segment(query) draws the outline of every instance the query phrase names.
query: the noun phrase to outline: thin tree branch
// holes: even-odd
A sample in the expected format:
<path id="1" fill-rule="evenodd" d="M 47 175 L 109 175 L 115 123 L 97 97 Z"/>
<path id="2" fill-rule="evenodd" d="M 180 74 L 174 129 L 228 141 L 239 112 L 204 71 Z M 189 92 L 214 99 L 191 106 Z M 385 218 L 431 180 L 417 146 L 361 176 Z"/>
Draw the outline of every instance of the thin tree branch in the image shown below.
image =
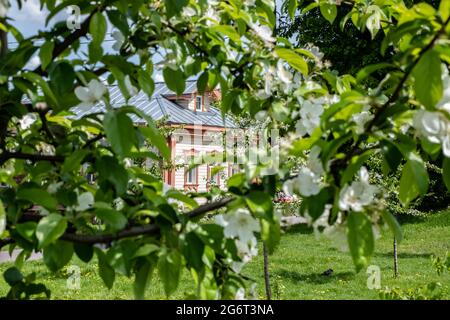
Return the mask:
<path id="1" fill-rule="evenodd" d="M 374 118 L 367 124 L 366 128 L 366 132 L 370 132 L 375 124 L 377 123 L 382 114 L 389 106 L 393 102 L 397 100 L 402 90 L 404 85 L 422 57 L 426 52 L 433 48 L 434 45 L 441 35 L 445 34 L 445 30 L 447 26 L 450 22 L 450 16 L 444 23 L 441 28 L 436 34 L 427 46 L 422 49 L 412 64 L 408 67 L 400 81 L 396 87 L 393 93 L 390 97 L 377 111 L 374 115 Z"/>
<path id="2" fill-rule="evenodd" d="M 87 35 L 89 29 L 89 25 L 91 20 L 95 13 L 103 11 L 105 8 L 105 6 L 99 6 L 97 9 L 93 10 L 89 16 L 81 23 L 80 28 L 75 31 L 65 38 L 63 42 L 55 47 L 52 53 L 52 61 L 56 58 L 80 38 Z M 43 71 L 41 65 L 36 68 L 32 71 L 41 75 L 45 75 L 47 72 Z"/>
<path id="3" fill-rule="evenodd" d="M 33 162 L 42 161 L 59 162 L 63 162 L 65 158 L 65 157 L 61 156 L 51 155 L 47 155 L 31 154 L 19 152 L 9 152 L 7 151 L 0 154 L 0 165 L 2 165 L 7 161 L 11 159 L 20 159 L 29 160 Z"/>
<path id="4" fill-rule="evenodd" d="M 112 241 L 117 240 L 124 238 L 143 235 L 157 235 L 160 230 L 158 226 L 154 224 L 139 226 L 133 227 L 129 229 L 123 230 L 115 234 L 84 235 L 70 233 L 66 233 L 59 239 L 76 243 L 92 244 L 103 243 L 108 243 Z"/>
<path id="5" fill-rule="evenodd" d="M 201 216 L 201 215 L 214 210 L 224 207 L 235 199 L 234 197 L 227 197 L 222 199 L 215 202 L 208 203 L 200 206 L 187 213 L 187 216 L 192 219 Z"/>

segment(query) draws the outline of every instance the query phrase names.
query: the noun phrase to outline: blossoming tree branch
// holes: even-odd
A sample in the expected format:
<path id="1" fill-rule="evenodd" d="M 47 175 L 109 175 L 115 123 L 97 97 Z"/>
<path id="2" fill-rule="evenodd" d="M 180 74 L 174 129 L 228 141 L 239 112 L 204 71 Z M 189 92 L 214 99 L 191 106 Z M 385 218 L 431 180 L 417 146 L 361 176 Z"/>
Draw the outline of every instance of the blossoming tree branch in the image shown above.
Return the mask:
<path id="1" fill-rule="evenodd" d="M 357 272 L 367 265 L 374 250 L 377 228 L 387 224 L 400 240 L 401 230 L 396 220 L 383 206 L 383 190 L 372 183 L 364 164 L 374 154 L 382 154 L 385 174 L 402 167 L 402 176 L 398 186 L 399 198 L 404 206 L 427 192 L 429 179 L 423 161 L 440 159 L 442 174 L 448 188 L 450 183 L 450 2 L 442 0 L 438 10 L 423 2 L 408 7 L 402 0 L 305 1 L 287 0 L 281 9 L 292 15 L 318 9 L 330 23 L 340 23 L 343 30 L 351 24 L 374 37 L 379 33 L 385 34 L 380 52 L 389 56 L 389 62 L 366 66 L 355 74 L 337 74 L 315 48 L 294 48 L 287 39 L 276 36 L 275 1 L 265 0 L 191 1 L 40 0 L 41 6 L 48 9 L 47 29 L 27 38 L 22 35 L 8 15 L 12 0 L 0 0 L 0 248 L 21 249 L 15 264 L 20 267 L 34 251 L 43 251 L 43 261 L 50 271 L 56 272 L 68 264 L 74 254 L 87 263 L 97 257 L 100 276 L 108 288 L 112 287 L 117 273 L 133 278 L 136 298 L 142 298 L 153 272 L 158 272 L 168 297 L 177 289 L 182 270 L 188 270 L 195 285 L 194 297 L 209 299 L 228 299 L 253 288 L 251 281 L 241 273 L 242 266 L 258 254 L 256 235 L 260 237 L 270 252 L 276 249 L 281 234 L 279 214 L 272 203 L 278 189 L 302 199 L 299 215 L 306 217 L 317 233 L 333 236 L 336 242 L 350 250 Z M 151 97 L 154 90 L 154 60 L 162 54 L 164 59 L 158 64 L 168 88 L 180 95 L 184 92 L 187 79 L 196 79 L 198 92 L 217 87 L 221 93 L 220 107 L 223 114 L 263 119 L 262 134 L 268 137 L 273 129 L 279 132 L 280 144 L 275 161 L 245 161 L 249 155 L 274 152 L 271 148 L 243 153 L 243 170 L 228 179 L 226 191 L 197 194 L 165 189 L 160 177 L 128 162 L 130 158 L 152 158 L 165 163 L 171 163 L 171 155 L 164 136 L 150 117 L 129 102 L 118 108 L 113 107 L 107 85 L 116 84 L 127 101 L 141 91 Z M 9 298 L 28 298 L 35 295 L 50 295 L 49 290 L 33 277 L 14 269 L 5 271 L 4 277 L 11 287 Z M 57 19 L 70 5 L 79 9 L 80 22 L 76 29 Z M 111 52 L 105 50 L 104 43 L 110 25 L 115 42 Z M 88 111 L 101 103 L 105 109 L 76 118 L 73 109 Z M 336 21 L 337 6 L 347 6 L 350 12 L 340 21 Z M 37 55 L 40 59 L 39 67 L 29 68 L 29 61 Z M 205 224 L 201 217 L 218 211 L 213 220 Z M 134 126 L 132 119 L 138 117 L 144 125 Z M 8 47 L 8 40 L 13 38 L 18 46 Z M 88 174 L 95 177 L 94 182 L 86 178 Z M 369 81 L 376 73 L 378 81 Z"/>

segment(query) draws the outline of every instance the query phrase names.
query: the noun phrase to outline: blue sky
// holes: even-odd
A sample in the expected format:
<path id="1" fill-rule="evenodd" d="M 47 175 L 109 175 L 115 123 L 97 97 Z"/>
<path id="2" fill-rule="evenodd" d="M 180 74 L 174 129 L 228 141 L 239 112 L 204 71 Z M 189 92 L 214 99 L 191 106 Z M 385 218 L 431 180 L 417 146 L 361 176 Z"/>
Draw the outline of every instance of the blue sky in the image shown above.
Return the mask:
<path id="1" fill-rule="evenodd" d="M 45 27 L 45 21 L 49 13 L 49 11 L 45 9 L 41 10 L 39 0 L 27 0 L 23 5 L 20 11 L 15 0 L 10 2 L 12 6 L 7 16 L 13 19 L 9 22 L 22 33 L 24 37 L 29 37 L 35 35 L 38 30 L 45 30 L 52 26 L 55 22 L 64 21 L 70 16 L 64 10 L 50 20 L 49 27 Z M 104 50 L 107 52 L 111 52 L 115 40 L 110 36 L 112 29 L 110 25 L 104 44 Z M 39 65 L 40 62 L 36 54 L 36 56 L 32 58 L 27 66 L 27 69 L 34 69 L 35 66 Z M 16 45 L 16 41 L 10 33 L 9 35 L 9 47 L 13 49 Z M 161 74 L 154 74 L 155 81 L 161 81 L 162 79 Z M 87 44 L 81 46 L 81 51 L 87 51 Z M 81 43 L 86 43 L 88 39 L 84 39 Z"/>

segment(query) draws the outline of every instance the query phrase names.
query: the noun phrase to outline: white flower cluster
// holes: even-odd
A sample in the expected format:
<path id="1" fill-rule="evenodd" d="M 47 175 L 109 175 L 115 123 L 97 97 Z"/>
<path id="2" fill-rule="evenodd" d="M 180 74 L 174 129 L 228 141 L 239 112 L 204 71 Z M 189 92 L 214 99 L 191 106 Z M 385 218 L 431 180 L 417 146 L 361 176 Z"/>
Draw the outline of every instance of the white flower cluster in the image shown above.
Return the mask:
<path id="1" fill-rule="evenodd" d="M 257 240 L 253 232 L 260 232 L 260 225 L 257 219 L 254 218 L 247 209 L 240 208 L 230 213 L 218 215 L 215 218 L 216 225 L 217 224 L 224 227 L 224 234 L 225 238 L 234 239 L 237 247 L 239 256 L 241 257 L 242 261 L 238 262 L 233 262 L 232 267 L 236 272 L 240 272 L 243 266 L 258 254 L 257 245 Z"/>
<path id="2" fill-rule="evenodd" d="M 75 90 L 75 94 L 81 102 L 76 107 L 83 111 L 87 111 L 98 102 L 102 99 L 104 95 L 107 91 L 107 89 L 105 85 L 99 81 L 93 78 L 86 87 L 78 86 Z"/>
<path id="3" fill-rule="evenodd" d="M 319 157 L 321 150 L 319 146 L 314 146 L 310 152 L 305 166 L 302 167 L 296 178 L 291 179 L 286 181 L 283 186 L 283 191 L 289 195 L 294 195 L 295 192 L 297 192 L 301 195 L 306 197 L 316 195 L 320 192 L 322 185 L 322 178 L 324 170 L 321 160 Z"/>
<path id="4" fill-rule="evenodd" d="M 294 76 L 287 67 L 287 65 L 283 59 L 279 59 L 276 66 L 272 65 L 263 65 L 262 77 L 264 81 L 264 89 L 261 89 L 256 92 L 256 97 L 261 100 L 269 98 L 277 89 L 286 94 L 291 93 L 300 86 L 301 82 L 300 74 L 296 73 Z"/>
<path id="5" fill-rule="evenodd" d="M 320 125 L 320 117 L 324 111 L 324 108 L 321 100 L 303 100 L 302 98 L 298 98 L 300 105 L 301 103 L 301 108 L 299 112 L 300 116 L 299 120 L 296 124 L 296 131 L 298 135 L 303 136 L 307 134 L 311 135 L 316 128 Z"/>
<path id="6" fill-rule="evenodd" d="M 369 175 L 367 170 L 365 167 L 361 167 L 359 174 L 360 179 L 351 183 L 351 185 L 347 185 L 342 188 L 340 193 L 339 202 L 339 209 L 346 211 L 351 210 L 357 212 L 362 211 L 364 207 L 369 205 L 373 203 L 375 194 L 378 190 L 377 186 L 369 184 Z"/>
<path id="7" fill-rule="evenodd" d="M 437 111 L 431 111 L 419 110 L 416 114 L 414 118 L 413 124 L 416 130 L 430 142 L 441 145 L 444 156 L 449 157 L 450 159 L 450 77 L 447 68 L 444 66 L 443 79 L 444 89 L 442 98 L 441 99 L 436 106 Z"/>
<path id="8" fill-rule="evenodd" d="M 19 121 L 20 128 L 23 130 L 26 130 L 30 128 L 33 123 L 37 120 L 37 118 L 36 114 L 32 113 L 27 113 L 29 114 L 24 115 Z"/>
<path id="9" fill-rule="evenodd" d="M 361 134 L 364 133 L 366 124 L 374 118 L 374 116 L 369 110 L 370 106 L 366 106 L 360 113 L 353 114 L 351 118 L 351 119 L 356 125 L 356 130 L 355 130 L 357 134 Z"/>

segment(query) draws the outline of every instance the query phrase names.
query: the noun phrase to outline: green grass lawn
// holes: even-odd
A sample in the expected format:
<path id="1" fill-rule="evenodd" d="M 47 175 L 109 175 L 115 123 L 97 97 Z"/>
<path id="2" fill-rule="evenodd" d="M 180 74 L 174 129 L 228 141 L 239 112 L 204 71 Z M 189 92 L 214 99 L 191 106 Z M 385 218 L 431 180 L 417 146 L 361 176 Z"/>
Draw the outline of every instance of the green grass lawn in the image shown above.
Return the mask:
<path id="1" fill-rule="evenodd" d="M 367 275 L 364 270 L 356 275 L 349 253 L 341 252 L 333 248 L 328 240 L 317 241 L 311 231 L 303 227 L 290 230 L 283 236 L 280 245 L 274 255 L 270 256 L 270 269 L 274 298 L 279 299 L 378 299 L 378 293 L 367 288 Z M 438 281 L 448 288 L 450 284 L 450 275 L 446 274 L 439 276 L 431 266 L 431 254 L 442 256 L 450 249 L 450 211 L 432 215 L 425 219 L 404 224 L 404 240 L 399 246 L 399 265 L 400 277 L 393 279 L 392 236 L 387 230 L 376 243 L 376 251 L 370 263 L 380 267 L 382 274 L 381 286 L 406 288 L 423 285 L 433 281 Z M 81 267 L 81 290 L 73 291 L 66 288 L 67 274 L 63 271 L 55 275 L 48 272 L 40 261 L 28 262 L 24 268 L 24 274 L 35 271 L 39 278 L 52 292 L 53 299 L 133 299 L 132 280 L 122 276 L 117 276 L 114 286 L 111 290 L 105 288 L 97 273 L 97 266 L 95 262 L 85 264 L 75 258 L 72 263 Z M 262 260 L 262 254 L 245 267 L 243 273 L 257 280 L 260 297 L 264 299 L 264 286 Z M 164 299 L 165 295 L 156 273 L 147 292 L 147 298 L 156 299 Z M 189 275 L 186 271 L 179 288 L 173 299 L 181 299 L 194 289 Z M 2 278 L 0 282 L 0 296 L 4 296 L 9 288 Z M 330 268 L 335 272 L 330 276 L 322 276 L 321 273 Z M 0 268 L 1 273 L 12 264 L 2 264 Z"/>

